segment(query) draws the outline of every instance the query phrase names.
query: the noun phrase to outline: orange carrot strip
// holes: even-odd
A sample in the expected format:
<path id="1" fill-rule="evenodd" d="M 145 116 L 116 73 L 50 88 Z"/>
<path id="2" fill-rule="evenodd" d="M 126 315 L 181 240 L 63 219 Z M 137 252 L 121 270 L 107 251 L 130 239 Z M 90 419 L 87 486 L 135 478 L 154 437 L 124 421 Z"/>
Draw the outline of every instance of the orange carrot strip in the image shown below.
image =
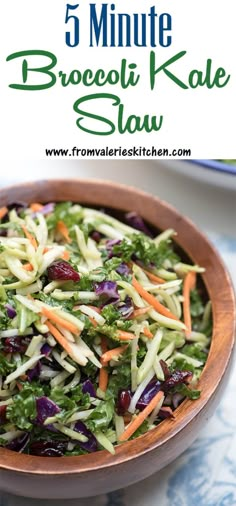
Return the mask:
<path id="1" fill-rule="evenodd" d="M 149 306 L 147 307 L 141 308 L 134 310 L 130 317 L 128 318 L 131 319 L 135 319 L 149 312 L 152 308 L 153 307 Z"/>
<path id="2" fill-rule="evenodd" d="M 34 212 L 37 212 L 42 210 L 43 207 L 44 206 L 38 203 L 33 203 L 30 205 L 30 209 Z"/>
<path id="3" fill-rule="evenodd" d="M 27 271 L 33 271 L 33 267 L 31 263 L 27 263 L 23 265 L 23 269 Z"/>
<path id="4" fill-rule="evenodd" d="M 107 369 L 105 367 L 101 367 L 99 373 L 99 388 L 104 392 L 105 392 L 107 388 L 108 382 L 109 377 Z"/>
<path id="5" fill-rule="evenodd" d="M 186 330 L 185 332 L 187 338 L 191 332 L 191 326 L 192 328 L 191 321 L 190 299 L 190 294 L 191 290 L 193 290 L 196 284 L 196 273 L 192 271 L 191 271 L 186 274 L 186 275 L 184 279 L 183 288 L 183 298 L 184 296 L 183 308 L 184 322 L 186 326 Z"/>
<path id="6" fill-rule="evenodd" d="M 107 368 L 103 367 L 99 369 L 99 388 L 103 391 L 105 392 L 107 388 L 108 382 L 109 376 L 108 378 L 108 373 Z M 104 355 L 107 351 L 107 340 L 105 336 L 101 336 L 101 346 L 102 352 Z"/>
<path id="7" fill-rule="evenodd" d="M 93 318 L 89 316 L 90 317 L 88 317 L 92 325 L 96 328 L 98 325 L 97 321 Z"/>
<path id="8" fill-rule="evenodd" d="M 70 356 L 71 356 L 71 348 L 69 343 L 67 340 L 52 323 L 47 320 L 46 322 L 45 322 L 50 332 L 61 346 L 65 349 Z"/>
<path id="9" fill-rule="evenodd" d="M 66 250 L 61 254 L 61 255 L 60 259 L 61 258 L 64 260 L 68 261 L 70 258 L 70 252 Z"/>
<path id="10" fill-rule="evenodd" d="M 4 217 L 8 212 L 8 208 L 4 206 L 5 207 L 0 208 L 0 219 L 4 218 Z"/>
<path id="11" fill-rule="evenodd" d="M 69 233 L 68 229 L 66 225 L 63 221 L 58 221 L 57 225 L 57 229 L 64 238 L 65 239 L 67 243 L 71 243 L 72 241 L 70 237 L 69 238 Z"/>
<path id="12" fill-rule="evenodd" d="M 137 281 L 135 277 L 133 277 L 132 283 L 134 287 L 141 297 L 147 302 L 156 310 L 161 314 L 171 319 L 179 321 L 179 319 L 173 314 L 172 314 L 170 310 L 164 306 L 151 294 L 144 289 L 141 284 Z"/>
<path id="13" fill-rule="evenodd" d="M 143 270 L 143 271 L 151 281 L 153 281 L 159 284 L 161 284 L 165 283 L 165 280 L 164 280 L 156 275 L 148 271 L 142 267 L 141 269 Z"/>
<path id="14" fill-rule="evenodd" d="M 23 385 L 18 381 L 16 381 L 16 384 L 20 392 L 23 388 Z"/>
<path id="15" fill-rule="evenodd" d="M 104 365 L 108 363 L 109 361 L 123 353 L 127 348 L 128 345 L 126 345 L 124 346 L 119 347 L 106 351 L 101 357 L 101 363 Z"/>
<path id="16" fill-rule="evenodd" d="M 41 309 L 41 313 L 49 319 L 75 334 L 78 334 L 79 331 L 77 327 L 72 323 L 59 316 L 53 311 L 49 310 L 48 308 L 42 307 Z"/>
<path id="17" fill-rule="evenodd" d="M 37 242 L 35 238 L 27 229 L 24 225 L 21 225 L 21 227 L 25 235 L 29 240 L 34 248 L 37 249 Z"/>
<path id="18" fill-rule="evenodd" d="M 143 411 L 139 413 L 137 417 L 131 422 L 127 428 L 121 435 L 119 439 L 119 441 L 124 441 L 130 438 L 136 431 L 141 425 L 144 421 L 155 408 L 162 398 L 163 398 L 164 394 L 162 391 L 159 391 L 153 398 Z"/>
<path id="19" fill-rule="evenodd" d="M 50 251 L 51 248 L 45 247 L 43 250 L 43 254 L 48 253 L 46 252 Z"/>
<path id="20" fill-rule="evenodd" d="M 136 337 L 133 333 L 125 331 L 118 330 L 116 334 L 119 340 L 124 341 L 129 341 L 135 339 Z"/>
<path id="21" fill-rule="evenodd" d="M 153 338 L 153 333 L 147 328 L 149 327 L 145 327 L 142 332 L 143 332 L 144 335 L 149 338 Z"/>

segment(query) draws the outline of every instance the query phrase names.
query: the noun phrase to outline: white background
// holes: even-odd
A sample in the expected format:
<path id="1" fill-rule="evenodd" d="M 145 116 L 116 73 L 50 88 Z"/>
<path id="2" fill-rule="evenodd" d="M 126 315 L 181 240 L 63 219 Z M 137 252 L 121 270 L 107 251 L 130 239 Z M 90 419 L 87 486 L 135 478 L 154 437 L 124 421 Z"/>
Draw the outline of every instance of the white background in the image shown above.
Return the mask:
<path id="1" fill-rule="evenodd" d="M 187 54 L 170 69 L 182 80 L 186 82 L 192 69 L 205 69 L 207 59 L 212 58 L 214 71 L 219 67 L 224 67 L 231 76 L 230 82 L 225 88 L 209 90 L 205 87 L 194 89 L 182 90 L 163 74 L 159 76 L 156 89 L 151 92 L 148 85 L 148 63 L 150 48 L 89 48 L 89 0 L 81 0 L 78 12 L 80 16 L 81 42 L 77 48 L 68 48 L 65 44 L 65 32 L 69 28 L 64 24 L 67 1 L 61 0 L 20 0 L 0 1 L 0 64 L 1 158 L 20 160 L 45 157 L 45 148 L 103 147 L 108 145 L 112 147 L 153 146 L 160 148 L 192 148 L 192 158 L 235 158 L 235 154 L 236 72 L 234 55 L 236 38 L 233 4 L 233 0 L 161 0 L 116 0 L 116 12 L 149 12 L 150 6 L 155 5 L 157 13 L 170 12 L 173 22 L 172 45 L 168 48 L 157 47 L 155 51 L 158 66 L 180 51 L 187 50 Z M 58 62 L 55 72 L 90 68 L 119 69 L 121 58 L 127 58 L 129 62 L 136 62 L 141 76 L 139 85 L 122 91 L 119 86 L 92 87 L 86 88 L 81 85 L 62 88 L 59 80 L 53 88 L 43 91 L 18 91 L 9 88 L 9 84 L 21 82 L 21 60 L 6 62 L 7 56 L 14 52 L 31 49 L 49 50 L 57 56 Z M 125 115 L 164 115 L 162 130 L 156 133 L 116 134 L 106 136 L 96 136 L 82 132 L 76 125 L 77 115 L 73 110 L 73 103 L 81 96 L 100 92 L 113 93 L 119 96 L 125 107 Z M 110 106 L 110 100 L 99 104 L 97 112 L 104 115 L 116 124 L 117 108 Z M 71 0 L 71 4 L 79 3 Z"/>

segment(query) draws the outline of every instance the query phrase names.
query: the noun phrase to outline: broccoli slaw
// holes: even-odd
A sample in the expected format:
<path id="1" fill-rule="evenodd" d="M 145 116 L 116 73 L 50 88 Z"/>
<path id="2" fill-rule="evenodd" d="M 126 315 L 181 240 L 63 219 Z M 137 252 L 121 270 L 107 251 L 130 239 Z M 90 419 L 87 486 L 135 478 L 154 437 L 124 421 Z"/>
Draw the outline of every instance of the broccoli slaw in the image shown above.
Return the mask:
<path id="1" fill-rule="evenodd" d="M 114 454 L 116 445 L 139 436 L 154 428 L 166 418 L 175 419 L 175 410 L 185 398 L 196 399 L 201 395 L 196 385 L 208 355 L 212 329 L 211 302 L 206 300 L 198 278 L 205 268 L 183 262 L 173 247 L 174 230 L 168 229 L 158 235 L 134 212 L 127 213 L 121 221 L 108 213 L 69 202 L 36 204 L 15 203 L 0 209 L 0 445 L 12 450 L 40 456 L 61 456 L 80 455 L 104 449 Z"/>

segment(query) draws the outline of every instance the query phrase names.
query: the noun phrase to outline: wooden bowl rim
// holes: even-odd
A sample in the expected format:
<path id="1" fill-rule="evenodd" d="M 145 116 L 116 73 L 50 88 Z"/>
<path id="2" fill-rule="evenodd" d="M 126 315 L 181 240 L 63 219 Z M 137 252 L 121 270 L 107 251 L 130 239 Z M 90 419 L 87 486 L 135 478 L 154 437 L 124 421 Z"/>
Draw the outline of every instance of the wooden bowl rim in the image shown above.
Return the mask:
<path id="1" fill-rule="evenodd" d="M 166 420 L 154 429 L 133 441 L 127 442 L 117 447 L 115 457 L 104 451 L 100 451 L 94 454 L 64 458 L 39 457 L 21 454 L 0 447 L 0 469 L 14 471 L 21 474 L 50 475 L 73 475 L 93 472 L 125 463 L 157 448 L 181 433 L 188 424 L 202 411 L 209 400 L 215 393 L 228 367 L 233 350 L 236 320 L 235 298 L 232 283 L 226 268 L 215 248 L 202 232 L 196 227 L 192 221 L 181 214 L 171 205 L 155 196 L 131 186 L 98 179 L 75 179 L 63 179 L 43 180 L 17 184 L 0 189 L 0 199 L 4 199 L 4 205 L 13 200 L 9 198 L 12 192 L 35 190 L 42 192 L 48 190 L 52 191 L 61 186 L 79 186 L 83 191 L 83 197 L 76 199 L 79 204 L 90 203 L 84 197 L 87 191 L 91 193 L 96 189 L 102 193 L 117 192 L 127 200 L 134 198 L 140 199 L 143 204 L 151 204 L 155 207 L 160 207 L 177 222 L 184 224 L 194 236 L 199 243 L 203 244 L 213 260 L 216 271 L 220 271 L 221 276 L 220 281 L 221 290 L 224 294 L 224 300 L 220 297 L 219 292 L 212 293 L 207 272 L 202 276 L 213 305 L 213 334 L 210 352 L 199 382 L 202 392 L 200 398 L 195 401 L 185 400 L 175 411 L 176 417 L 174 421 Z M 218 315 L 225 315 L 225 300 L 227 300 L 227 314 L 231 315 L 230 323 L 225 317 L 221 331 L 224 338 L 223 365 L 220 370 L 214 367 L 214 360 L 213 351 L 215 347 L 215 338 Z M 98 199 L 97 205 L 108 207 L 123 211 L 129 210 L 127 205 L 126 209 L 115 202 L 109 203 Z M 195 254 L 182 244 L 181 236 L 174 241 L 194 260 Z M 145 205 L 141 215 L 159 229 L 158 218 L 154 220 L 146 217 Z M 209 381 L 209 375 L 212 383 L 204 390 L 203 386 L 205 379 Z M 49 201 L 41 196 L 41 202 Z M 32 201 L 29 197 L 28 202 Z"/>

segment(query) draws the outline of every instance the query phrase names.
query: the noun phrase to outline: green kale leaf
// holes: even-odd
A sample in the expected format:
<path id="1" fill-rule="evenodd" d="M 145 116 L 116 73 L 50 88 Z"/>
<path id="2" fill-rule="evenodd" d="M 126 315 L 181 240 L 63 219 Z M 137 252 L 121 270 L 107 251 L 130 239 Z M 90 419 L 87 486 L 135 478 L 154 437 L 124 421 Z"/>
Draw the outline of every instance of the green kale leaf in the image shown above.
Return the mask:
<path id="1" fill-rule="evenodd" d="M 17 367 L 17 364 L 8 360 L 7 360 L 4 354 L 0 352 L 0 375 L 5 376 L 10 373 L 14 371 Z"/>
<path id="2" fill-rule="evenodd" d="M 36 397 L 44 395 L 43 388 L 35 384 L 25 383 L 21 391 L 13 397 L 13 404 L 8 405 L 6 415 L 8 420 L 22 430 L 30 430 L 33 426 L 32 421 L 36 418 L 37 414 L 36 405 Z"/>
<path id="3" fill-rule="evenodd" d="M 103 399 L 100 403 L 94 410 L 87 420 L 86 421 L 86 426 L 93 432 L 97 430 L 104 429 L 108 428 L 109 425 L 112 420 L 114 414 L 114 410 L 115 404 L 113 396 L 107 394 L 107 398 L 103 401 Z"/>
<path id="4" fill-rule="evenodd" d="M 130 243 L 127 239 L 123 239 L 120 243 L 115 245 L 113 249 L 114 254 L 121 258 L 125 262 L 129 262 L 132 258 L 133 255 L 146 266 L 154 264 L 156 268 L 160 268 L 167 259 L 174 263 L 178 262 L 179 258 L 173 250 L 170 241 L 161 241 L 157 247 L 154 242 L 144 235 L 142 234 L 133 234 L 129 236 Z"/>
<path id="5" fill-rule="evenodd" d="M 118 398 L 117 397 L 119 390 L 126 389 L 130 388 L 131 382 L 131 373 L 130 362 L 128 363 L 123 362 L 118 368 L 117 366 L 117 374 L 113 375 L 110 375 L 109 380 L 108 387 L 108 391 L 112 394 L 114 398 Z"/>
<path id="6" fill-rule="evenodd" d="M 195 289 L 191 291 L 190 297 L 191 307 L 190 305 L 191 311 L 191 315 L 193 318 L 201 316 L 204 312 L 204 305 L 200 295 L 197 289 Z"/>

